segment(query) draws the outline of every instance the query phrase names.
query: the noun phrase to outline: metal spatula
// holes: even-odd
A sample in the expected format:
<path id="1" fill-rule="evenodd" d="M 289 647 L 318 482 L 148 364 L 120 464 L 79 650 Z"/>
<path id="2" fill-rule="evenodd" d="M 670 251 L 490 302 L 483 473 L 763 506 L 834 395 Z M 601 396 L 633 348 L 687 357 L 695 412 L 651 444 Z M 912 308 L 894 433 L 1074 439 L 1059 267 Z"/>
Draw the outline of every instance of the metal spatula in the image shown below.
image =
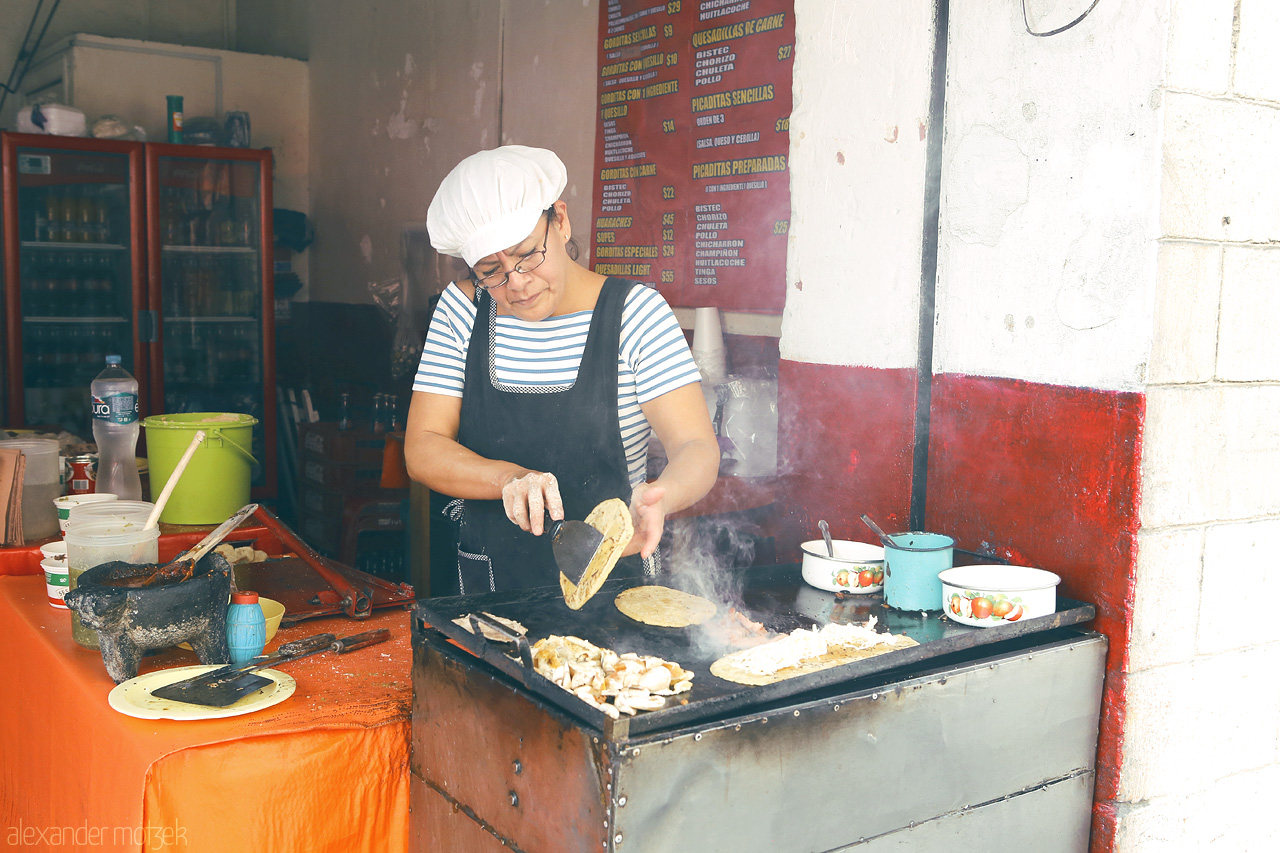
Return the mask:
<path id="1" fill-rule="evenodd" d="M 579 583 L 604 539 L 603 533 L 582 521 L 552 520 L 547 530 L 552 537 L 552 545 L 553 555 L 558 568 L 575 585 Z"/>
<path id="2" fill-rule="evenodd" d="M 216 707 L 226 707 L 244 696 L 272 683 L 270 679 L 254 674 L 258 670 L 326 651 L 333 651 L 341 654 L 382 642 L 390 638 L 390 630 L 383 628 L 339 639 L 332 634 L 322 634 L 283 645 L 273 654 L 238 667 L 225 667 L 195 677 L 157 688 L 151 692 L 153 696 L 192 704 Z"/>

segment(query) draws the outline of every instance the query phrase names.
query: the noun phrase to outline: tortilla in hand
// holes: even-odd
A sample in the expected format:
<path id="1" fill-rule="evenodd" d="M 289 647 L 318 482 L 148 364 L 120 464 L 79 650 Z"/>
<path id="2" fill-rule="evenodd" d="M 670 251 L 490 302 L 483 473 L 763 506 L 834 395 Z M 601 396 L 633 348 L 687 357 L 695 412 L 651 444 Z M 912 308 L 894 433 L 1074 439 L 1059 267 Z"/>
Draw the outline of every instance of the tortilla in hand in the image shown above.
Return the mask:
<path id="1" fill-rule="evenodd" d="M 621 499 L 616 498 L 607 500 L 596 506 L 586 518 L 585 523 L 601 532 L 604 538 L 577 585 L 562 573 L 558 576 L 566 604 L 572 609 L 578 610 L 600 589 L 633 537 L 634 529 L 629 508 Z"/>

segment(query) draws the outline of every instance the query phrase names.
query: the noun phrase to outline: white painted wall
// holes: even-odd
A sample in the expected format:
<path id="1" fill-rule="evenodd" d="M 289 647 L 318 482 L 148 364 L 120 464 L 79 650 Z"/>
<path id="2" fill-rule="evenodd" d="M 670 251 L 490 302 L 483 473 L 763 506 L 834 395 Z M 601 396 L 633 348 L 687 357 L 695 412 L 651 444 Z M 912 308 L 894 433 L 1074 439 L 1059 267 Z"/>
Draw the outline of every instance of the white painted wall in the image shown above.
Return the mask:
<path id="1" fill-rule="evenodd" d="M 401 276 L 400 234 L 407 223 L 423 224 L 430 196 L 447 170 L 461 155 L 496 140 L 500 77 L 497 3 L 468 4 L 455 0 L 431 4 L 418 0 L 395 0 L 377 5 L 317 0 L 311 9 L 310 62 L 313 77 L 311 155 L 316 180 L 312 212 L 317 239 L 308 251 L 312 254 L 311 300 L 368 303 L 368 284 Z"/>
<path id="2" fill-rule="evenodd" d="M 930 2 L 849 3 L 832 0 L 795 0 L 796 45 L 790 141 L 791 217 L 787 264 L 788 289 L 779 345 L 782 358 L 803 362 L 893 368 L 916 367 L 925 167 L 925 140 L 935 27 Z"/>
<path id="3" fill-rule="evenodd" d="M 1150 346 L 1157 245 L 1164 41 L 1157 35 L 1167 30 L 1165 4 L 1139 0 L 1104 0 L 1080 25 L 1056 36 L 1041 39 L 1027 34 L 1020 3 L 1015 0 L 951 0 L 950 17 L 935 372 L 994 376 L 1105 389 L 1139 390 L 1144 383 Z M 1027 1 L 1032 26 L 1053 29 L 1086 8 L 1091 0 Z"/>
<path id="4" fill-rule="evenodd" d="M 367 284 L 401 276 L 400 241 L 404 227 L 423 227 L 426 209 L 440 181 L 459 160 L 479 150 L 513 142 L 550 148 L 564 159 L 571 178 L 565 196 L 585 247 L 590 220 L 594 147 L 595 76 L 581 71 L 595 67 L 599 0 L 487 0 L 389 0 L 376 4 L 315 0 L 310 6 L 310 65 L 312 69 L 312 164 L 316 176 L 313 213 L 318 238 L 312 248 L 311 299 L 357 303 L 368 302 Z M 440 273 L 442 287 L 451 267 L 446 263 Z"/>

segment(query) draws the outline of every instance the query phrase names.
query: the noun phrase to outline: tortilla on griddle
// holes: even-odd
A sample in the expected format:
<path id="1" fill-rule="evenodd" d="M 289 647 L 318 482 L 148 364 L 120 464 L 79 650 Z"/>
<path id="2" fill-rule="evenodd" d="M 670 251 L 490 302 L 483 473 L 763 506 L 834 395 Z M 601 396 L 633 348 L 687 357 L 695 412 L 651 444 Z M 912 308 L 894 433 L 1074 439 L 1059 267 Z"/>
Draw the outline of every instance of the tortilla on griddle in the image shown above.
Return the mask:
<path id="1" fill-rule="evenodd" d="M 768 685 L 785 680 L 917 645 L 916 641 L 904 635 L 887 635 L 893 637 L 893 645 L 881 645 L 864 649 L 841 647 L 832 648 L 822 655 L 802 660 L 798 664 L 780 669 L 770 674 L 762 674 L 745 668 L 740 662 L 743 657 L 757 648 L 740 650 L 719 658 L 711 664 L 710 671 L 712 675 L 727 681 L 754 686 Z"/>
<path id="2" fill-rule="evenodd" d="M 602 533 L 603 541 L 576 585 L 561 571 L 559 578 L 565 603 L 572 609 L 578 610 L 596 593 L 607 578 L 634 535 L 634 529 L 629 507 L 620 499 L 616 498 L 607 500 L 596 506 L 586 518 L 584 522 Z"/>
<path id="3" fill-rule="evenodd" d="M 717 606 L 708 599 L 668 587 L 652 585 L 636 587 L 624 591 L 615 598 L 615 605 L 624 615 L 645 624 L 663 627 L 684 627 L 702 623 L 716 614 Z"/>

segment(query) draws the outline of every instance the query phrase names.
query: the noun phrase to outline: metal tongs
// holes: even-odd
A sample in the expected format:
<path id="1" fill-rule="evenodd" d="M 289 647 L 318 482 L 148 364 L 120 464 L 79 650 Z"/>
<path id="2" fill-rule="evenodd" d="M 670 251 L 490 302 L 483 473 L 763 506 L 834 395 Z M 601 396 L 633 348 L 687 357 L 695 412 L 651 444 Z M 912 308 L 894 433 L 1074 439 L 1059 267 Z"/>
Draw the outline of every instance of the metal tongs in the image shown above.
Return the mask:
<path id="1" fill-rule="evenodd" d="M 390 638 L 390 630 L 382 628 L 338 639 L 331 633 L 317 635 L 282 645 L 272 654 L 258 657 L 243 665 L 230 665 L 181 681 L 159 687 L 152 691 L 152 696 L 199 705 L 222 707 L 232 704 L 242 697 L 272 683 L 271 679 L 253 673 L 259 670 L 326 651 L 342 654 L 382 642 Z"/>

